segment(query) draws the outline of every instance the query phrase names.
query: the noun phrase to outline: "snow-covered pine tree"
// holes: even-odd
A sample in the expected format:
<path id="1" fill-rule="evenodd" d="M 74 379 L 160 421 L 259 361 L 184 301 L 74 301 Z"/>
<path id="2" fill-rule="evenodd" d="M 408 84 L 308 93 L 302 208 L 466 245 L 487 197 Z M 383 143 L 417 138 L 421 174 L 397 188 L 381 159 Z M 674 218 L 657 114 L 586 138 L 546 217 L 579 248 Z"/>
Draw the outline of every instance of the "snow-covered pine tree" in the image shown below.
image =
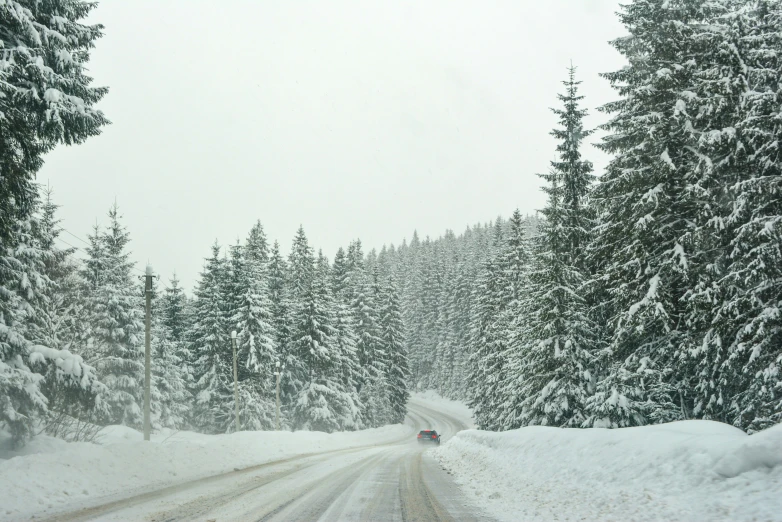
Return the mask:
<path id="1" fill-rule="evenodd" d="M 282 385 L 284 385 L 286 398 L 290 400 L 289 407 L 294 408 L 300 392 L 309 379 L 308 370 L 300 350 L 303 345 L 301 339 L 305 310 L 307 304 L 305 298 L 313 299 L 312 284 L 315 274 L 315 265 L 316 261 L 313 250 L 308 241 L 304 229 L 300 226 L 294 238 L 288 261 L 288 269 L 287 278 L 289 294 L 291 325 L 291 334 L 287 349 L 284 353 L 283 360 L 286 367 L 284 372 Z"/>
<path id="2" fill-rule="evenodd" d="M 331 270 L 332 278 L 332 282 L 331 286 L 335 296 L 340 300 L 346 303 L 351 303 L 350 268 L 348 264 L 348 259 L 344 249 L 340 247 L 335 256 Z"/>
<path id="3" fill-rule="evenodd" d="M 187 298 L 175 273 L 170 280 L 169 284 L 161 298 L 160 311 L 160 321 L 164 327 L 168 330 L 168 335 L 170 339 L 176 342 L 181 342 L 185 340 L 187 332 L 189 328 L 188 319 L 186 312 Z"/>
<path id="4" fill-rule="evenodd" d="M 8 246 L 14 244 L 19 223 L 26 222 L 31 216 L 38 199 L 34 176 L 43 164 L 43 156 L 58 144 L 76 144 L 96 135 L 108 121 L 94 106 L 107 92 L 106 88 L 91 87 L 92 78 L 86 74 L 86 64 L 95 42 L 102 34 L 102 25 L 85 23 L 85 19 L 97 4 L 84 0 L 55 1 L 42 3 L 13 0 L 2 3 L 0 22 L 4 58 L 0 63 L 0 115 L 3 131 L 0 135 L 0 167 L 3 177 L 3 189 L 0 193 L 0 244 Z M 0 279 L 0 286 L 13 283 Z"/>
<path id="5" fill-rule="evenodd" d="M 468 240 L 466 247 L 469 251 L 465 259 L 460 262 L 457 269 L 453 300 L 454 316 L 454 339 L 457 349 L 456 358 L 454 362 L 454 373 L 451 385 L 451 396 L 457 400 L 466 400 L 467 396 L 468 368 L 468 363 L 470 340 L 470 325 L 473 312 L 473 299 L 472 285 L 475 280 L 477 269 L 473 266 L 475 254 L 472 248 L 472 241 Z"/>
<path id="6" fill-rule="evenodd" d="M 303 226 L 300 226 L 294 238 L 288 261 L 289 286 L 292 305 L 295 308 L 300 305 L 304 295 L 310 290 L 311 283 L 314 276 L 315 264 L 315 260 L 314 253 L 308 242 Z"/>
<path id="7" fill-rule="evenodd" d="M 707 412 L 752 433 L 782 421 L 782 158 L 779 145 L 782 141 L 782 60 L 782 6 L 778 1 L 758 0 L 750 3 L 732 3 L 736 13 L 718 25 L 723 29 L 718 71 L 722 72 L 722 84 L 714 74 L 714 105 L 720 109 L 739 108 L 725 117 L 721 127 L 710 133 L 710 153 L 715 149 L 723 154 L 712 159 L 718 173 L 728 170 L 720 179 L 726 186 L 729 204 L 715 220 L 722 224 L 729 240 L 724 261 L 724 274 L 717 282 L 717 293 L 722 302 L 710 319 L 714 329 L 712 365 L 700 388 L 713 394 L 705 397 Z"/>
<path id="8" fill-rule="evenodd" d="M 269 261 L 268 279 L 272 321 L 272 328 L 275 336 L 274 341 L 279 362 L 286 367 L 281 379 L 281 400 L 283 417 L 287 416 L 288 406 L 292 402 L 296 394 L 290 384 L 288 368 L 294 368 L 290 343 L 292 332 L 292 313 L 288 279 L 288 267 L 280 251 L 279 243 L 275 241 L 273 245 Z"/>
<path id="9" fill-rule="evenodd" d="M 225 325 L 224 328 L 229 333 L 238 329 L 236 318 L 236 314 L 241 306 L 247 285 L 247 281 L 245 275 L 245 256 L 244 245 L 237 239 L 236 243 L 230 246 L 224 262 L 226 269 L 224 273 L 224 278 L 221 285 L 223 294 L 222 305 Z"/>
<path id="10" fill-rule="evenodd" d="M 685 321 L 688 333 L 685 339 L 687 357 L 677 363 L 678 373 L 684 377 L 678 399 L 683 416 L 726 421 L 729 401 L 740 381 L 722 372 L 728 348 L 736 334 L 732 315 L 738 309 L 731 309 L 736 290 L 743 295 L 744 290 L 727 272 L 738 216 L 733 214 L 736 189 L 744 178 L 749 176 L 748 151 L 743 133 L 737 130 L 744 111 L 744 100 L 748 90 L 746 49 L 741 36 L 748 28 L 746 14 L 750 11 L 732 0 L 720 0 L 709 3 L 710 9 L 705 13 L 708 30 L 695 34 L 699 45 L 699 70 L 694 73 L 694 88 L 678 102 L 682 110 L 693 116 L 694 125 L 699 135 L 697 146 L 698 161 L 692 167 L 696 177 L 689 190 L 700 208 L 693 229 L 691 242 L 694 246 L 688 260 L 692 289 L 685 299 L 686 308 Z"/>
<path id="11" fill-rule="evenodd" d="M 251 229 L 245 244 L 245 250 L 248 257 L 265 266 L 268 265 L 270 253 L 267 238 L 262 224 L 259 219 Z"/>
<path id="12" fill-rule="evenodd" d="M 487 356 L 484 362 L 489 376 L 490 387 L 484 406 L 488 410 L 492 429 L 500 429 L 506 426 L 507 420 L 511 414 L 516 412 L 512 409 L 512 399 L 517 398 L 509 393 L 508 387 L 512 376 L 509 371 L 512 354 L 523 349 L 524 343 L 517 338 L 519 333 L 524 331 L 525 315 L 528 311 L 529 286 L 528 277 L 530 258 L 526 222 L 517 208 L 507 223 L 507 229 L 503 236 L 503 242 L 497 254 L 495 290 L 497 294 L 495 298 L 496 315 L 487 329 Z"/>
<path id="13" fill-rule="evenodd" d="M 367 427 L 376 427 L 384 424 L 387 405 L 385 394 L 386 386 L 384 382 L 385 356 L 382 350 L 379 337 L 377 305 L 372 284 L 372 277 L 366 273 L 360 241 L 354 241 L 348 248 L 349 286 L 348 294 L 352 299 L 350 305 L 352 310 L 357 338 L 356 349 L 358 364 L 361 371 L 357 384 L 361 403 L 364 405 L 364 422 Z"/>
<path id="14" fill-rule="evenodd" d="M 448 255 L 443 255 L 439 263 L 441 275 L 441 279 L 438 298 L 438 313 L 435 323 L 436 347 L 431 386 L 445 397 L 451 397 L 451 384 L 453 383 L 457 348 L 455 336 L 456 323 L 455 312 L 455 283 L 454 268 L 451 263 Z"/>
<path id="15" fill-rule="evenodd" d="M 43 200 L 33 232 L 37 241 L 41 248 L 43 267 L 41 272 L 52 284 L 45 285 L 36 301 L 36 311 L 29 328 L 28 336 L 32 342 L 57 349 L 67 349 L 73 352 L 79 352 L 79 333 L 81 329 L 79 322 L 84 321 L 80 291 L 83 285 L 78 272 L 79 266 L 72 256 L 76 249 L 71 247 L 67 248 L 60 248 L 55 241 L 62 233 L 56 213 L 59 206 L 54 203 L 51 189 L 47 187 L 43 192 Z"/>
<path id="16" fill-rule="evenodd" d="M 334 325 L 333 304 L 328 263 L 324 256 L 320 254 L 309 287 L 303 294 L 302 305 L 298 308 L 292 345 L 303 372 L 302 381 L 293 410 L 294 426 L 300 429 L 330 432 L 337 431 L 343 426 L 352 424 L 349 396 L 342 385 L 341 377 L 340 358 Z"/>
<path id="17" fill-rule="evenodd" d="M 105 400 L 107 405 L 106 422 L 140 428 L 142 424 L 143 362 L 143 324 L 141 295 L 136 284 L 131 278 L 133 263 L 129 261 L 127 246 L 130 240 L 128 231 L 121 223 L 118 208 L 115 203 L 109 210 L 109 225 L 99 238 L 102 248 L 97 250 L 103 259 L 94 264 L 100 267 L 97 285 L 88 297 L 91 327 L 90 338 L 93 357 L 91 361 L 98 373 L 100 380 L 109 388 Z"/>
<path id="18" fill-rule="evenodd" d="M 84 306 L 84 312 L 87 318 L 79 334 L 83 345 L 82 356 L 87 360 L 92 360 L 97 357 L 96 348 L 92 334 L 93 325 L 92 319 L 95 312 L 93 308 L 95 301 L 92 297 L 105 280 L 106 252 L 102 239 L 102 231 L 97 221 L 87 239 L 89 245 L 85 251 L 88 256 L 82 261 L 80 273 L 83 283 L 82 291 Z"/>
<path id="19" fill-rule="evenodd" d="M 500 253 L 504 243 L 502 222 L 498 219 L 493 227 L 493 237 L 489 253 L 481 268 L 474 289 L 474 297 L 475 309 L 471 324 L 471 348 L 468 362 L 469 370 L 468 374 L 469 404 L 472 407 L 477 425 L 482 429 L 492 429 L 498 426 L 494 407 L 499 389 L 501 375 L 496 373 L 494 359 L 498 356 L 494 350 L 497 344 L 497 335 L 496 322 L 503 309 L 500 297 L 503 291 L 503 272 L 500 262 Z"/>
<path id="20" fill-rule="evenodd" d="M 275 414 L 273 370 L 277 355 L 274 343 L 272 305 L 269 295 L 269 286 L 265 255 L 265 241 L 260 223 L 257 223 L 250 232 L 244 251 L 244 256 L 237 275 L 238 287 L 241 291 L 231 324 L 236 324 L 238 358 L 241 369 L 240 376 L 245 400 L 242 405 L 243 414 L 242 423 L 245 428 L 256 429 L 273 429 Z"/>
<path id="21" fill-rule="evenodd" d="M 363 413 L 365 409 L 359 397 L 358 387 L 363 375 L 356 352 L 356 346 L 358 342 L 350 297 L 350 281 L 346 255 L 344 249 L 339 248 L 331 270 L 331 288 L 334 298 L 334 317 L 335 341 L 340 360 L 341 383 L 348 395 L 353 423 L 345 425 L 345 429 L 362 429 L 364 425 Z"/>
<path id="22" fill-rule="evenodd" d="M 61 350 L 63 354 L 79 354 L 82 347 L 81 333 L 85 330 L 84 324 L 87 320 L 82 292 L 84 285 L 79 275 L 79 265 L 72 256 L 74 248 L 60 249 L 55 241 L 62 233 L 56 213 L 58 208 L 52 198 L 52 190 L 47 187 L 43 192 L 44 198 L 32 231 L 43 255 L 41 275 L 49 281 L 43 285 L 34 302 L 34 309 L 26 336 L 34 345 L 43 346 L 53 350 Z M 64 378 L 66 374 L 58 364 L 47 364 L 41 389 L 46 397 L 49 414 L 46 426 L 47 433 L 69 439 L 75 435 L 73 427 L 79 423 L 97 421 L 97 410 L 103 402 L 94 393 L 105 388 L 93 384 L 92 389 L 75 386 L 73 380 Z M 44 371 L 40 364 L 35 364 L 36 370 Z"/>
<path id="23" fill-rule="evenodd" d="M 212 255 L 208 258 L 195 290 L 193 325 L 189 335 L 190 347 L 194 361 L 195 403 L 193 410 L 193 424 L 199 431 L 207 433 L 224 433 L 233 429 L 233 393 L 230 386 L 233 381 L 232 367 L 226 354 L 231 354 L 230 335 L 225 328 L 224 312 L 222 307 L 225 265 L 220 255 L 221 249 L 216 241 L 212 248 Z"/>
<path id="24" fill-rule="evenodd" d="M 160 303 L 157 308 L 159 317 L 152 316 L 157 328 L 153 333 L 154 352 L 153 367 L 158 381 L 156 385 L 168 404 L 161 406 L 161 425 L 180 429 L 190 425 L 194 398 L 191 393 L 195 385 L 193 370 L 194 362 L 188 339 L 188 333 L 191 327 L 191 318 L 188 313 L 188 300 L 175 273 L 160 299 Z"/>
<path id="25" fill-rule="evenodd" d="M 543 189 L 548 195 L 548 204 L 541 212 L 544 218 L 534 242 L 534 261 L 530 270 L 524 298 L 519 291 L 516 297 L 524 302 L 523 311 L 516 319 L 512 354 L 509 372 L 509 387 L 504 392 L 513 405 L 511 416 L 506 418 L 505 429 L 526 425 L 580 426 L 585 420 L 585 404 L 593 385 L 590 367 L 591 359 L 590 352 L 596 344 L 596 330 L 589 319 L 587 305 L 582 293 L 585 281 L 583 251 L 587 242 L 590 222 L 586 205 L 591 183 L 591 163 L 582 159 L 580 149 L 584 137 L 590 134 L 582 128 L 586 111 L 580 108 L 579 83 L 575 78 L 575 68 L 571 66 L 564 93 L 558 96 L 564 107 L 553 111 L 559 116 L 560 126 L 551 133 L 559 142 L 557 149 L 559 159 L 551 163 L 551 173 L 540 176 L 547 182 Z M 517 219 L 515 213 L 510 225 L 512 230 Z M 525 254 L 522 247 L 515 257 Z"/>
<path id="26" fill-rule="evenodd" d="M 151 355 L 152 359 L 151 412 L 151 423 L 154 430 L 163 427 L 175 429 L 182 429 L 188 426 L 193 396 L 188 388 L 192 386 L 187 361 L 183 360 L 179 348 L 180 344 L 172 340 L 162 324 L 156 324 L 152 330 Z"/>
<path id="27" fill-rule="evenodd" d="M 192 395 L 189 390 L 192 385 L 192 377 L 188 361 L 182 358 L 183 352 L 188 353 L 187 348 L 183 348 L 184 342 L 176 340 L 165 322 L 167 305 L 172 305 L 171 301 L 167 302 L 166 297 L 172 296 L 175 304 L 177 295 L 184 297 L 180 288 L 166 290 L 165 296 L 161 299 L 158 287 L 158 281 L 156 277 L 152 281 L 151 338 L 151 371 L 152 375 L 150 400 L 152 429 L 164 428 L 181 429 L 187 427 L 192 403 Z"/>
<path id="28" fill-rule="evenodd" d="M 687 298 L 694 286 L 692 275 L 700 272 L 695 255 L 699 247 L 692 241 L 700 209 L 698 197 L 693 197 L 692 188 L 698 186 L 698 122 L 686 103 L 696 89 L 703 64 L 701 34 L 707 31 L 711 4 L 693 0 L 635 0 L 621 7 L 620 18 L 630 34 L 611 43 L 629 61 L 629 66 L 605 75 L 621 98 L 600 108 L 614 116 L 603 128 L 609 132 L 599 147 L 614 156 L 593 195 L 599 217 L 589 265 L 601 268 L 595 283 L 609 288 L 608 323 L 611 339 L 599 359 L 600 374 L 595 394 L 588 400 L 588 425 L 614 427 L 682 419 L 681 396 L 689 387 L 686 366 L 679 364 L 686 356 L 692 333 L 687 327 Z"/>
<path id="29" fill-rule="evenodd" d="M 423 321 L 424 314 L 423 291 L 423 261 L 421 243 L 417 231 L 414 231 L 406 256 L 405 274 L 402 280 L 404 285 L 402 290 L 403 302 L 403 315 L 406 332 L 405 336 L 408 344 L 408 353 L 411 372 L 411 379 L 415 388 L 421 380 L 423 371 L 421 361 L 425 332 Z"/>
<path id="30" fill-rule="evenodd" d="M 390 413 L 389 423 L 403 423 L 407 410 L 406 406 L 409 396 L 410 375 L 404 336 L 404 326 L 396 283 L 390 277 L 384 286 L 381 298 L 380 331 L 380 338 L 383 349 L 387 356 L 385 376 Z"/>
<path id="31" fill-rule="evenodd" d="M 45 420 L 49 414 L 47 398 L 42 387 L 46 384 L 68 387 L 75 393 L 92 394 L 100 389 L 95 373 L 79 356 L 70 352 L 30 342 L 28 326 L 36 320 L 36 307 L 45 296 L 49 280 L 41 273 L 45 270 L 44 261 L 48 256 L 43 250 L 40 240 L 47 241 L 46 232 L 31 215 L 38 203 L 35 194 L 28 208 L 3 224 L 3 236 L 0 240 L 0 430 L 10 433 L 14 445 L 21 446 L 32 436 L 39 422 Z"/>
<path id="32" fill-rule="evenodd" d="M 442 267 L 438 265 L 441 247 L 438 241 L 427 237 L 421 243 L 419 251 L 421 268 L 420 269 L 420 277 L 419 298 L 421 315 L 417 318 L 418 328 L 417 350 L 412 353 L 412 360 L 417 372 L 416 386 L 421 389 L 436 389 L 435 374 L 435 367 L 437 359 L 438 334 L 442 327 L 438 328 L 438 319 L 440 315 L 441 297 Z"/>

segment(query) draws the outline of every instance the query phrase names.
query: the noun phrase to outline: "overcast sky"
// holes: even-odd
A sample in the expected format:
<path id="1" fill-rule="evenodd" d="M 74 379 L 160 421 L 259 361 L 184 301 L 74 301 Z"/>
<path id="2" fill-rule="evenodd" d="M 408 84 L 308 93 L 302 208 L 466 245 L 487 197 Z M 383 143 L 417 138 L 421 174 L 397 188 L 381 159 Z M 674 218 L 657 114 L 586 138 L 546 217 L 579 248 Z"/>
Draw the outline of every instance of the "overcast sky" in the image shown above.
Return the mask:
<path id="1" fill-rule="evenodd" d="M 101 135 L 77 147 L 61 147 L 49 155 L 38 179 L 53 186 L 65 229 L 85 240 L 94 222 L 102 222 L 115 197 L 131 235 L 133 256 L 141 269 L 148 260 L 166 280 L 175 270 L 188 289 L 193 285 L 215 238 L 223 245 L 244 238 L 257 218 L 287 252 L 296 229 L 302 223 L 312 244 L 330 256 L 353 238 L 361 238 L 367 250 L 410 237 L 414 229 L 432 237 L 520 209 L 531 214 L 545 203 L 536 173 L 546 171 L 556 145 L 548 133 L 557 121 L 551 112 L 571 59 L 578 67 L 591 127 L 606 119 L 593 109 L 616 96 L 599 74 L 622 66 L 623 60 L 607 42 L 625 33 L 615 16 L 616 0 L 289 0 L 102 0 L 91 19 L 107 26 L 93 54 L 90 70 L 97 84 L 111 87 L 100 107 L 113 122 Z M 584 153 L 601 169 L 607 158 L 590 146 Z M 78 239 L 65 234 L 62 239 L 82 247 Z"/>

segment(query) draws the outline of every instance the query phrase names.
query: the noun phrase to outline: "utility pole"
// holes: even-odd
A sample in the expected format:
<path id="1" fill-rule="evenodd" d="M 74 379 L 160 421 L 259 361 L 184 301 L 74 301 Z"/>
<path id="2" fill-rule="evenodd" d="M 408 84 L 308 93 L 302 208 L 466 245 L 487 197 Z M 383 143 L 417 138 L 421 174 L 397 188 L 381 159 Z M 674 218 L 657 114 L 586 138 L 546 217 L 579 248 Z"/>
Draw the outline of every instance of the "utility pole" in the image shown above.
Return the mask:
<path id="1" fill-rule="evenodd" d="M 280 380 L 281 376 L 280 367 L 280 363 L 278 360 L 276 363 L 276 369 L 275 373 L 276 377 L 276 411 L 275 422 L 276 430 L 279 431 L 280 429 L 280 424 L 279 420 L 280 412 Z"/>
<path id="2" fill-rule="evenodd" d="M 150 418 L 150 399 L 151 377 L 151 307 L 153 270 L 151 266 L 147 264 L 145 275 L 145 300 L 146 304 L 145 319 L 145 370 L 144 393 L 144 440 L 149 442 L 150 438 L 151 423 Z"/>
<path id="3" fill-rule="evenodd" d="M 236 349 L 236 339 L 237 333 L 234 329 L 231 333 L 233 353 L 233 363 L 234 385 L 235 407 L 235 431 L 238 432 L 240 428 L 239 411 L 238 384 L 237 354 Z"/>

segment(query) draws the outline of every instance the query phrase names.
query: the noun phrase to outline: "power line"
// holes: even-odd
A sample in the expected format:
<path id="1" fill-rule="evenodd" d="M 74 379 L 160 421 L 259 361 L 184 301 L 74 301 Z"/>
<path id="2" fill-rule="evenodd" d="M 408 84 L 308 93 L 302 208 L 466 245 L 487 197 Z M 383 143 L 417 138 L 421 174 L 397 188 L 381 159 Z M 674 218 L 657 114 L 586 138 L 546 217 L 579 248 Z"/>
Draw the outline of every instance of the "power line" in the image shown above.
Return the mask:
<path id="1" fill-rule="evenodd" d="M 74 249 L 83 253 L 89 256 L 89 254 L 87 251 L 80 247 L 75 246 L 61 238 L 58 235 L 55 239 Z M 88 243 L 79 237 L 63 228 L 60 229 L 67 233 L 80 241 L 81 241 L 89 246 L 89 243 Z M 147 275 L 145 271 L 140 269 L 133 265 L 130 265 L 130 268 L 143 275 Z M 162 282 L 161 278 L 158 276 L 158 280 L 165 290 L 170 290 L 166 284 Z"/>
<path id="2" fill-rule="evenodd" d="M 67 230 L 63 228 L 60 229 L 65 232 L 75 238 L 88 246 L 92 246 L 88 242 L 84 240 Z"/>

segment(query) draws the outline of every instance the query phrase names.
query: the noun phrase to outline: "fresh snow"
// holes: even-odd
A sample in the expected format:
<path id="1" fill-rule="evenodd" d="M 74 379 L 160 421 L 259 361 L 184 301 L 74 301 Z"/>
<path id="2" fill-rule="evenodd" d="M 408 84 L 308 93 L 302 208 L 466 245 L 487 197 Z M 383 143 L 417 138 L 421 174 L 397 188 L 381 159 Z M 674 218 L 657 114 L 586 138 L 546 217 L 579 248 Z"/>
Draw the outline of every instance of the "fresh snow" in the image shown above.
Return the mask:
<path id="1" fill-rule="evenodd" d="M 692 420 L 652 426 L 616 429 L 567 429 L 535 426 L 499 433 L 473 430 L 463 431 L 434 451 L 435 458 L 452 474 L 468 496 L 500 520 L 602 520 L 643 521 L 650 520 L 683 521 L 702 520 L 759 521 L 782 520 L 782 424 L 750 436 L 729 425 L 710 421 Z"/>
<path id="2" fill-rule="evenodd" d="M 454 418 L 462 423 L 469 428 L 475 428 L 472 411 L 468 406 L 461 402 L 445 398 L 433 390 L 428 390 L 421 392 L 411 393 L 410 402 L 426 408 L 435 410 Z"/>
<path id="3" fill-rule="evenodd" d="M 26 520 L 32 517 L 65 511 L 133 495 L 188 481 L 299 455 L 392 442 L 412 435 L 412 427 L 398 424 L 369 430 L 328 434 L 321 432 L 276 432 L 248 431 L 225 435 L 208 435 L 164 429 L 153 435 L 151 442 L 144 442 L 141 432 L 122 426 L 109 426 L 99 434 L 99 443 L 68 443 L 46 436 L 38 436 L 19 452 L 0 451 L 0 475 L 0 520 Z"/>

